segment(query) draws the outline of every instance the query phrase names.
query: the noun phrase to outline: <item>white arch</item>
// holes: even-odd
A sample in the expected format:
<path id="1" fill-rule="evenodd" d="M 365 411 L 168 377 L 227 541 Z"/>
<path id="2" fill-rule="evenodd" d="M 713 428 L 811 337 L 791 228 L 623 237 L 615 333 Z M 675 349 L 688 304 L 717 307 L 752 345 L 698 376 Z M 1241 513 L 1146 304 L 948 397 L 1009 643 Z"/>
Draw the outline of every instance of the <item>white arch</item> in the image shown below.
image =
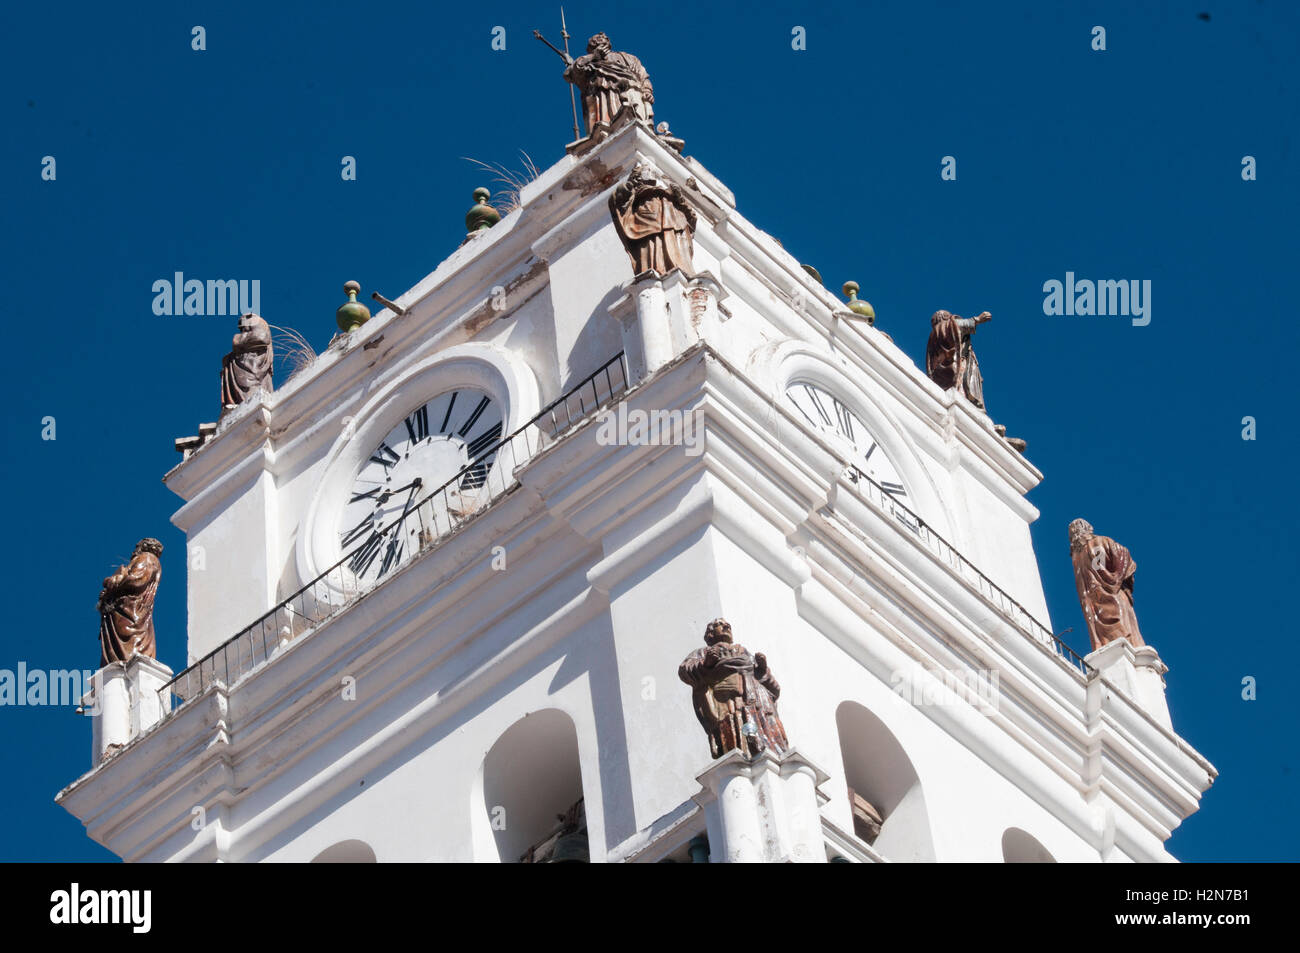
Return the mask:
<path id="1" fill-rule="evenodd" d="M 1024 830 L 1013 827 L 1007 829 L 1003 834 L 1001 842 L 1004 862 L 1009 863 L 1057 863 L 1056 859 L 1038 840 Z"/>
<path id="2" fill-rule="evenodd" d="M 317 854 L 310 863 L 376 863 L 377 859 L 373 849 L 362 840 L 351 839 L 336 843 Z"/>
<path id="3" fill-rule="evenodd" d="M 932 862 L 936 859 L 933 836 L 921 783 L 913 764 L 898 740 L 881 719 L 863 705 L 853 701 L 844 701 L 835 710 L 846 785 L 870 802 L 883 818 L 881 829 L 873 845 L 886 859 L 898 862 Z"/>
<path id="4" fill-rule="evenodd" d="M 500 735 L 485 755 L 478 773 L 471 808 L 474 821 L 475 860 L 515 863 L 528 848 L 537 844 L 557 827 L 557 817 L 584 796 L 576 725 L 568 713 L 549 707 L 524 716 Z"/>

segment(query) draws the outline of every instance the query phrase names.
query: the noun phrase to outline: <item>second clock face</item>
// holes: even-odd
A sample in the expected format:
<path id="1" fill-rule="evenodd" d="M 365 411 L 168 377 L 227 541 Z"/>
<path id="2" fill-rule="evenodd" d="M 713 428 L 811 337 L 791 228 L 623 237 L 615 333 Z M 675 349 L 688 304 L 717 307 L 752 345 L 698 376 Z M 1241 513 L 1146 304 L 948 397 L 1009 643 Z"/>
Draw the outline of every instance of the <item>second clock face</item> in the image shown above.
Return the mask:
<path id="1" fill-rule="evenodd" d="M 356 476 L 340 522 L 339 536 L 342 552 L 352 554 L 346 565 L 359 580 L 372 582 L 392 571 L 420 548 L 421 539 L 446 532 L 449 508 L 455 513 L 459 502 L 483 488 L 496 453 L 489 453 L 502 438 L 503 419 L 500 405 L 489 394 L 470 388 L 446 392 L 415 408 L 377 445 Z M 451 481 L 448 491 L 421 505 L 431 493 Z"/>
<path id="2" fill-rule="evenodd" d="M 786 397 L 807 423 L 839 445 L 848 455 L 851 462 L 894 497 L 902 501 L 906 501 L 907 491 L 900 475 L 876 440 L 866 422 L 832 394 L 814 383 L 797 381 L 787 386 Z"/>

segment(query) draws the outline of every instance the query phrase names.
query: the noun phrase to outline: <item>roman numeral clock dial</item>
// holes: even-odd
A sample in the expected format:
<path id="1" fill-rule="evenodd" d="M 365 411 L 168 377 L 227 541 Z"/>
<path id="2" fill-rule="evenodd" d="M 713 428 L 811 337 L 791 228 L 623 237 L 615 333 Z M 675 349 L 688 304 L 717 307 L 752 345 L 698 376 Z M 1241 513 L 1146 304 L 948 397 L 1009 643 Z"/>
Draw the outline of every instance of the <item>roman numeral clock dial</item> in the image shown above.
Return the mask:
<path id="1" fill-rule="evenodd" d="M 367 456 L 355 478 L 339 523 L 340 548 L 348 557 L 344 564 L 360 583 L 375 583 L 420 550 L 422 538 L 436 537 L 449 529 L 451 520 L 472 508 L 486 481 L 504 431 L 501 407 L 490 395 L 471 388 L 446 392 L 411 410 Z M 446 492 L 429 496 L 451 480 Z"/>
<path id="2" fill-rule="evenodd" d="M 787 387 L 786 396 L 801 420 L 828 438 L 832 445 L 838 446 L 847 459 L 896 499 L 907 504 L 907 492 L 903 479 L 876 440 L 866 422 L 844 403 L 819 385 L 808 382 L 794 382 Z"/>

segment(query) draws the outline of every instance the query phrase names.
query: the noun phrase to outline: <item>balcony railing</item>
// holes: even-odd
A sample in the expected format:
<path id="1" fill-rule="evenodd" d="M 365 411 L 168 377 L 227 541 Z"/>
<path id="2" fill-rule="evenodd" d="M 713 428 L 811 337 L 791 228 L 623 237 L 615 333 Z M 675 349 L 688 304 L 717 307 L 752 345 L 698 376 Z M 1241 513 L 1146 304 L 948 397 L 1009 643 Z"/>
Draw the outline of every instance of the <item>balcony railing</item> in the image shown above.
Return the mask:
<path id="1" fill-rule="evenodd" d="M 386 573 L 437 545 L 515 486 L 520 468 L 629 388 L 624 355 L 622 351 L 585 380 L 545 408 L 522 427 L 468 460 L 455 477 L 408 505 L 400 517 L 380 528 L 367 540 L 244 629 L 180 673 L 159 690 L 163 710 L 169 712 L 202 693 L 217 680 L 229 686 L 252 669 L 272 658 L 281 648 L 335 614 L 388 578 Z"/>
<path id="2" fill-rule="evenodd" d="M 1085 676 L 1089 674 L 1091 666 L 988 577 L 918 516 L 887 490 L 855 466 L 848 465 L 848 472 L 860 495 L 915 535 L 927 549 L 979 592 L 981 596 L 1018 628 L 1046 650 L 1053 653 Z"/>

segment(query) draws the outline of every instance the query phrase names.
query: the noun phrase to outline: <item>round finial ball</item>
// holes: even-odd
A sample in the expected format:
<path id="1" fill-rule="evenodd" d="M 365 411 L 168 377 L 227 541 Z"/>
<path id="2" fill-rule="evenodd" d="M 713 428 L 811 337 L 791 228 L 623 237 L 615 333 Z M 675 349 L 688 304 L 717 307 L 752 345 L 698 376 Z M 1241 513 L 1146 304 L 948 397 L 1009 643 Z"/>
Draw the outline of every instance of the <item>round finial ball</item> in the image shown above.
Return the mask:
<path id="1" fill-rule="evenodd" d="M 343 287 L 345 294 L 359 294 L 361 290 L 361 287 L 357 281 L 349 280 Z"/>
<path id="2" fill-rule="evenodd" d="M 855 281 L 847 281 L 842 287 L 843 294 L 847 296 L 854 296 L 859 292 L 860 286 Z"/>
<path id="3" fill-rule="evenodd" d="M 488 189 L 481 187 L 474 189 L 473 196 L 474 201 L 479 204 L 485 204 L 490 197 L 491 193 Z"/>

